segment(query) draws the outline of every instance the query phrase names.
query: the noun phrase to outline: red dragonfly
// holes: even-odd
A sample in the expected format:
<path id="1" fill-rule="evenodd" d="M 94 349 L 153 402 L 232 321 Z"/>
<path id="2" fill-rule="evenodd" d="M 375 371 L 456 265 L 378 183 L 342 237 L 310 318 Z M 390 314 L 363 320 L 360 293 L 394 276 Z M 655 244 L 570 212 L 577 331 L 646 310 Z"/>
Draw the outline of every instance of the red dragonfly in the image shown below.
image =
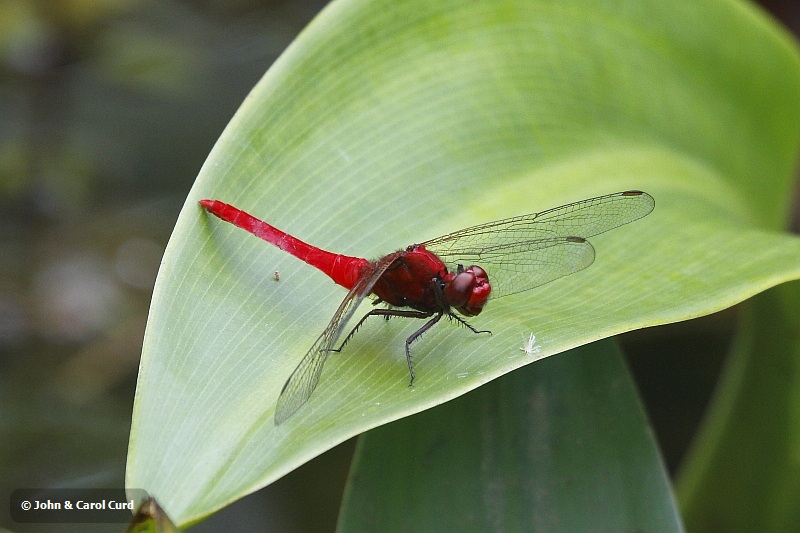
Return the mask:
<path id="1" fill-rule="evenodd" d="M 644 217 L 654 209 L 655 201 L 648 193 L 633 190 L 616 193 L 576 202 L 552 209 L 470 227 L 393 252 L 375 261 L 332 253 L 308 244 L 232 206 L 217 200 L 201 200 L 200 205 L 216 216 L 249 232 L 317 268 L 349 291 L 330 321 L 283 386 L 275 409 L 275 425 L 281 424 L 307 402 L 317 385 L 325 362 L 330 352 L 340 351 L 366 319 L 371 316 L 420 318 L 429 320 L 406 340 L 405 350 L 412 386 L 415 376 L 409 346 L 444 316 L 454 319 L 476 333 L 491 333 L 486 330 L 477 330 L 453 311 L 467 317 L 479 315 L 488 300 L 529 290 L 588 267 L 595 260 L 594 248 L 586 239 Z M 376 297 L 374 304 L 385 303 L 389 307 L 372 309 L 357 323 L 338 348 L 333 348 L 358 306 L 368 294 Z"/>

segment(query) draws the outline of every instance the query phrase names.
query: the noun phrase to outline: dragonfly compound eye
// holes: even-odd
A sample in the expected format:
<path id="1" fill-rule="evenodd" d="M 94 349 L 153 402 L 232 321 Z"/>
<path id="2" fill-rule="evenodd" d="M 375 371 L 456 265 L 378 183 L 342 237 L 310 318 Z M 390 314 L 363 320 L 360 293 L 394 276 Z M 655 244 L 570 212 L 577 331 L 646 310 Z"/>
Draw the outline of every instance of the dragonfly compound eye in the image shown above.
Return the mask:
<path id="1" fill-rule="evenodd" d="M 481 267 L 474 265 L 454 276 L 445 286 L 444 295 L 449 305 L 455 308 L 462 314 L 466 316 L 474 316 L 480 313 L 488 298 L 491 290 L 487 274 Z"/>

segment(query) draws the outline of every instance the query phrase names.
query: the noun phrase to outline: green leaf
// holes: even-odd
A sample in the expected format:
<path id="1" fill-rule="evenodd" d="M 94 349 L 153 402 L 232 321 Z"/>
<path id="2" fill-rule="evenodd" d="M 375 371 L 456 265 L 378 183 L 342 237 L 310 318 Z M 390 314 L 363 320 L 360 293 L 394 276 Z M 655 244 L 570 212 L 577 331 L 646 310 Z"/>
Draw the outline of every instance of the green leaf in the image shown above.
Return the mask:
<path id="1" fill-rule="evenodd" d="M 532 361 L 628 330 L 691 318 L 719 310 L 782 282 L 800 277 L 800 239 L 776 231 L 786 214 L 800 131 L 800 61 L 794 44 L 751 6 L 733 1 L 628 1 L 607 3 L 525 1 L 341 0 L 332 2 L 281 57 L 244 102 L 203 166 L 176 225 L 157 280 L 143 350 L 129 449 L 127 485 L 146 489 L 181 527 L 277 479 L 300 464 L 356 434 L 457 397 Z M 592 239 L 598 258 L 590 268 L 536 290 L 493 301 L 473 323 L 494 333 L 490 338 L 442 323 L 413 345 L 418 381 L 409 389 L 402 343 L 420 324 L 402 320 L 368 322 L 342 353 L 330 357 L 313 398 L 280 428 L 273 425 L 274 405 L 283 384 L 346 294 L 322 274 L 240 230 L 204 214 L 196 201 L 215 197 L 246 210 L 314 245 L 340 253 L 372 258 L 469 225 L 540 210 L 597 195 L 635 188 L 654 195 L 657 209 L 645 219 Z M 534 358 L 518 349 L 533 332 L 542 351 Z"/>
<path id="2" fill-rule="evenodd" d="M 763 532 L 795 531 L 800 523 L 800 465 L 796 459 L 800 444 L 800 394 L 798 390 L 800 351 L 800 283 L 791 283 L 766 292 L 752 299 L 742 311 L 742 324 L 706 424 L 681 472 L 678 489 L 690 531 Z"/>
<path id="3" fill-rule="evenodd" d="M 603 340 L 529 366 L 435 409 L 373 430 L 360 437 L 337 529 L 340 533 L 363 531 L 539 531 L 558 532 L 683 531 L 660 455 L 625 364 L 614 343 Z"/>

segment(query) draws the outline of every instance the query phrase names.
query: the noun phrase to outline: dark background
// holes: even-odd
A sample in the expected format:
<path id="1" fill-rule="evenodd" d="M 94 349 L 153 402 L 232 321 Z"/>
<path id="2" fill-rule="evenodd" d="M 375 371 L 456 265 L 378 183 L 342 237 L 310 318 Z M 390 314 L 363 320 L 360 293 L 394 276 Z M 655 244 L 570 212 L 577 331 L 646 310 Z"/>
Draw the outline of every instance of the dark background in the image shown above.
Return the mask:
<path id="1" fill-rule="evenodd" d="M 254 0 L 63 0 L 14 0 L 0 3 L 0 497 L 6 503 L 13 488 L 60 486 L 122 486 L 138 362 L 149 302 L 160 258 L 185 197 L 208 152 L 248 92 L 290 42 L 326 3 L 321 0 L 258 1 Z M 699 422 L 724 359 L 736 321 L 736 308 L 697 320 L 621 336 L 671 472 L 678 465 Z M 333 449 L 270 486 L 221 511 L 191 531 L 332 531 L 355 440 Z M 761 2 L 796 35 L 800 29 L 800 4 L 794 1 Z M 60 530 L 64 528 L 30 528 L 9 522 L 7 504 L 1 504 L 0 525 L 17 531 Z"/>

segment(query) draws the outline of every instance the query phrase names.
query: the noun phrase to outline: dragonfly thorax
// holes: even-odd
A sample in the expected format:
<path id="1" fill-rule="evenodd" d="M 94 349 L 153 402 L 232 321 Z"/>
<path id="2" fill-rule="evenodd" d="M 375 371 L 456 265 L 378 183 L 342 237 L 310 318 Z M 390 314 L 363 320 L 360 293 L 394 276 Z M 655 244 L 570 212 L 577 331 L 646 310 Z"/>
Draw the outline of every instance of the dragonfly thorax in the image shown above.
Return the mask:
<path id="1" fill-rule="evenodd" d="M 444 310 L 441 296 L 437 296 L 437 290 L 436 283 L 442 281 L 448 274 L 447 267 L 438 257 L 427 250 L 421 245 L 415 245 L 394 254 L 396 256 L 390 267 L 384 272 L 374 286 L 372 292 L 389 305 L 397 307 L 408 307 L 421 311 L 433 313 Z"/>

